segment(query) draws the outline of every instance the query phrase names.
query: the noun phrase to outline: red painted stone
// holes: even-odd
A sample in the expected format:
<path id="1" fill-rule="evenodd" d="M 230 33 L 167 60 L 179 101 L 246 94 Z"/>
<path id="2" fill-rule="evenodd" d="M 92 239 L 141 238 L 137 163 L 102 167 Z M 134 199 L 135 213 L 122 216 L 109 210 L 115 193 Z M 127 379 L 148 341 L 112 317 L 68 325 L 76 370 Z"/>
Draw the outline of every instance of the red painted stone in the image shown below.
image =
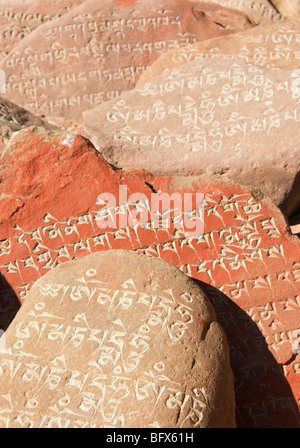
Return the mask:
<path id="1" fill-rule="evenodd" d="M 247 29 L 253 26 L 246 15 L 238 11 L 229 11 L 220 6 L 209 3 L 204 5 L 184 0 L 156 0 L 152 1 L 144 0 L 130 7 L 122 5 L 117 6 L 113 0 L 87 0 L 61 17 L 44 24 L 24 38 L 2 62 L 0 68 L 6 72 L 7 98 L 37 115 L 57 116 L 79 120 L 83 111 L 96 106 L 106 100 L 117 97 L 121 92 L 132 88 L 143 71 L 161 54 L 169 48 L 174 48 L 198 41 Z"/>
<path id="2" fill-rule="evenodd" d="M 34 281 L 59 264 L 102 250 L 122 248 L 161 258 L 174 264 L 204 287 L 217 313 L 218 319 L 227 336 L 231 351 L 231 365 L 234 373 L 237 404 L 237 423 L 239 427 L 296 427 L 298 419 L 296 401 L 299 397 L 299 298 L 300 265 L 299 258 L 300 240 L 291 234 L 285 220 L 277 208 L 257 190 L 252 191 L 223 177 L 163 178 L 141 171 L 124 172 L 109 166 L 91 144 L 82 138 L 64 134 L 51 134 L 41 128 L 21 131 L 15 134 L 0 161 L 1 188 L 0 215 L 0 245 L 2 326 L 7 326 L 10 314 L 17 308 L 14 293 L 22 302 Z M 133 193 L 143 193 L 149 200 L 154 192 L 179 193 L 204 193 L 204 234 L 196 238 L 187 237 L 174 221 L 168 229 L 152 229 L 149 223 L 144 227 L 99 228 L 96 220 L 100 212 L 104 217 L 104 206 L 96 203 L 100 193 L 112 193 L 117 199 L 115 211 L 121 216 L 126 212 L 134 213 L 136 204 L 118 203 L 120 184 L 128 187 L 128 197 Z"/>

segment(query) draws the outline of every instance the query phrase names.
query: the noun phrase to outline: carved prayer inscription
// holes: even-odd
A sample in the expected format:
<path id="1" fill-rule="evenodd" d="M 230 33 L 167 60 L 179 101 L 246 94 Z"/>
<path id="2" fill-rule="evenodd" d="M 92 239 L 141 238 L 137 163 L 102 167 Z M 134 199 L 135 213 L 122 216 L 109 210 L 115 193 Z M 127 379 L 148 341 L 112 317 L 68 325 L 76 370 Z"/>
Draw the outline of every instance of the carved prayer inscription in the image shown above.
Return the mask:
<path id="1" fill-rule="evenodd" d="M 94 254 L 79 261 L 64 264 L 37 281 L 30 292 L 24 305 L 6 334 L 7 353 L 0 357 L 0 423 L 2 427 L 189 427 L 235 427 L 233 381 L 229 364 L 228 349 L 222 330 L 216 321 L 212 307 L 200 288 L 177 268 L 160 260 L 125 251 L 113 251 Z"/>
<path id="2" fill-rule="evenodd" d="M 282 19 L 280 14 L 268 0 L 215 0 L 212 2 L 224 7 L 236 9 L 244 12 L 252 20 L 257 24 L 262 24 L 277 21 Z"/>
<path id="3" fill-rule="evenodd" d="M 147 71 L 143 73 L 137 83 L 137 85 L 141 85 L 149 81 L 156 76 L 160 75 L 165 69 L 170 69 L 190 61 L 205 58 L 216 58 L 229 59 L 233 61 L 240 60 L 262 67 L 273 68 L 283 68 L 291 70 L 295 70 L 300 69 L 300 53 L 299 49 L 300 37 L 300 18 L 293 18 L 293 19 L 265 25 L 240 33 L 196 43 L 179 49 L 172 49 L 162 55 L 155 61 L 151 65 Z"/>
<path id="4" fill-rule="evenodd" d="M 75 120 L 80 119 L 82 111 L 96 106 L 106 100 L 117 97 L 122 91 L 132 88 L 150 63 L 169 48 L 175 48 L 209 38 L 250 28 L 253 26 L 245 15 L 236 11 L 221 17 L 223 8 L 218 6 L 204 5 L 207 14 L 201 15 L 202 8 L 196 3 L 179 0 L 156 0 L 151 2 L 143 0 L 130 7 L 119 6 L 112 0 L 103 0 L 99 2 L 88 0 L 59 19 L 44 24 L 21 41 L 0 65 L 7 77 L 7 98 L 16 102 L 35 114 L 49 116 L 61 116 Z"/>
<path id="5" fill-rule="evenodd" d="M 143 173 L 128 173 L 113 169 L 83 138 L 28 130 L 16 134 L 2 159 L 1 216 L 10 215 L 10 220 L 0 220 L 0 270 L 6 281 L 1 283 L 1 319 L 7 322 L 13 304 L 11 286 L 25 306 L 32 284 L 53 269 L 91 254 L 112 249 L 123 249 L 162 259 L 177 266 L 187 275 L 205 285 L 207 294 L 217 312 L 228 339 L 236 385 L 238 425 L 256 427 L 272 426 L 279 419 L 289 425 L 297 419 L 292 397 L 287 395 L 286 387 L 281 388 L 283 380 L 288 382 L 296 400 L 300 397 L 297 387 L 299 354 L 298 350 L 300 258 L 299 239 L 289 233 L 286 223 L 278 209 L 257 190 L 252 191 L 225 178 L 207 176 L 183 178 L 166 178 Z M 119 185 L 128 185 L 128 194 L 143 192 L 147 200 L 155 192 L 169 193 L 202 192 L 204 196 L 203 213 L 204 233 L 196 238 L 188 238 L 175 225 L 176 213 L 171 213 L 170 227 L 153 228 L 148 220 L 122 228 L 102 227 L 97 226 L 97 217 L 135 215 L 137 211 L 148 210 L 148 201 L 134 203 L 119 198 Z M 98 195 L 110 191 L 116 198 L 116 205 L 97 204 Z M 74 299 L 84 296 L 88 300 L 87 289 L 67 289 Z M 282 377 L 277 363 L 285 367 L 286 378 Z M 44 162 L 47 166 L 47 176 L 40 174 Z M 270 383 L 269 377 L 277 380 L 275 385 Z M 173 210 L 173 202 L 165 208 Z M 31 175 L 29 180 L 24 174 L 29 171 Z M 164 221 L 163 212 L 159 218 Z"/>
<path id="6" fill-rule="evenodd" d="M 242 62 L 219 59 L 207 59 L 189 62 L 173 69 L 132 91 L 123 93 L 121 97 L 84 113 L 85 125 L 97 148 L 101 144 L 102 134 L 112 137 L 119 144 L 104 154 L 109 162 L 119 167 L 142 169 L 161 175 L 184 175 L 210 173 L 224 174 L 241 183 L 255 186 L 268 196 L 289 215 L 300 205 L 300 193 L 290 194 L 299 170 L 300 113 L 299 104 L 298 71 L 263 68 Z M 281 139 L 283 127 L 286 131 L 286 137 Z M 280 181 L 281 191 L 277 188 Z"/>

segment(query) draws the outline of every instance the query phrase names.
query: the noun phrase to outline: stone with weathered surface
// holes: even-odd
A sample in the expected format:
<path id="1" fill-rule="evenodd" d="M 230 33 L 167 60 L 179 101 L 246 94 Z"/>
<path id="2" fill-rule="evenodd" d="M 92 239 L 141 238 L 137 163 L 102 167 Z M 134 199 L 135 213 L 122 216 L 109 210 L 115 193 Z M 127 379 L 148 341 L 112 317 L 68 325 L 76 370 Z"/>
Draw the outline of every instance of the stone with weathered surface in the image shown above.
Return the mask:
<path id="1" fill-rule="evenodd" d="M 289 216 L 300 206 L 299 171 L 300 134 L 299 117 L 299 76 L 298 71 L 262 68 L 239 61 L 234 61 L 217 58 L 191 61 L 161 75 L 149 82 L 129 92 L 124 92 L 119 99 L 110 101 L 84 113 L 85 126 L 94 144 L 110 163 L 122 169 L 144 169 L 158 175 L 199 175 L 205 173 L 224 174 L 242 184 L 255 186 L 268 196 Z M 104 135 L 112 137 L 118 145 L 104 150 L 100 147 Z M 282 128 L 286 132 L 282 138 Z"/>
<path id="2" fill-rule="evenodd" d="M 287 17 L 291 17 L 300 16 L 300 0 L 270 0 L 270 1 L 276 8 L 282 16 Z"/>
<path id="3" fill-rule="evenodd" d="M 289 220 L 289 222 L 291 229 L 292 233 L 299 236 L 300 238 L 300 213 L 296 213 L 296 214 L 292 216 Z"/>
<path id="4" fill-rule="evenodd" d="M 282 18 L 281 16 L 274 6 L 267 0 L 214 0 L 214 3 L 224 7 L 238 10 L 246 14 L 257 25 L 271 22 L 281 20 Z M 208 0 L 204 0 L 205 3 Z"/>
<path id="5" fill-rule="evenodd" d="M 54 129 L 58 126 L 51 125 L 24 109 L 2 97 L 0 97 L 0 136 L 4 137 L 5 139 L 9 139 L 13 133 L 27 127 L 36 126 L 42 126 L 48 129 Z"/>
<path id="6" fill-rule="evenodd" d="M 276 207 L 257 190 L 250 190 L 220 176 L 207 176 L 183 178 L 165 178 L 138 171 L 127 173 L 109 166 L 89 142 L 77 136 L 64 133 L 51 134 L 40 127 L 16 132 L 0 161 L 1 188 L 0 193 L 0 241 L 1 297 L 0 328 L 5 329 L 16 311 L 16 295 L 23 303 L 33 283 L 50 270 L 67 261 L 78 259 L 95 252 L 113 249 L 126 249 L 161 258 L 177 266 L 201 284 L 213 304 L 230 345 L 232 367 L 234 372 L 237 408 L 237 426 L 242 427 L 297 427 L 298 412 L 294 403 L 300 396 L 297 379 L 299 375 L 299 259 L 300 242 L 296 236 L 292 236 L 284 218 Z M 148 203 L 156 192 L 171 194 L 177 192 L 180 198 L 186 193 L 191 193 L 193 199 L 198 192 L 204 193 L 204 210 L 197 209 L 191 214 L 185 209 L 183 215 L 193 222 L 204 222 L 204 234 L 193 238 L 181 226 L 182 219 L 176 210 L 172 212 L 169 227 L 163 228 L 163 223 L 167 223 L 166 211 L 175 207 L 166 200 L 160 220 L 160 227 L 155 227 L 150 221 Z M 98 201 L 100 193 L 114 194 L 116 203 L 110 207 Z M 124 227 L 118 220 L 116 227 L 110 224 L 109 217 L 114 216 L 127 219 Z M 133 193 L 145 194 L 138 203 Z M 144 224 L 129 221 L 135 217 L 144 220 Z M 127 185 L 127 197 L 122 189 Z M 106 145 L 113 146 L 113 142 L 107 141 Z"/>
<path id="7" fill-rule="evenodd" d="M 193 60 L 207 58 L 218 58 L 234 60 L 239 60 L 262 67 L 273 68 L 282 68 L 292 70 L 300 69 L 300 53 L 299 49 L 300 31 L 300 19 L 292 19 L 276 23 L 268 24 L 249 30 L 228 36 L 211 39 L 184 47 L 177 49 L 170 50 L 162 55 L 142 74 L 137 83 L 137 86 L 144 84 L 165 71 Z"/>
<path id="8" fill-rule="evenodd" d="M 1 44 L 0 53 L 0 59 L 4 58 L 14 47 L 17 43 L 39 26 L 44 23 L 62 16 L 72 8 L 83 2 L 85 0 L 47 0 L 47 2 L 40 0 L 37 0 L 21 4 L 21 0 L 15 3 L 5 1 L 4 3 L 0 2 L 0 40 Z"/>
<path id="9" fill-rule="evenodd" d="M 94 1 L 88 0 L 60 18 L 44 24 L 24 38 L 0 64 L 0 69 L 6 73 L 6 97 L 39 116 L 59 116 L 76 120 L 80 119 L 82 111 L 96 106 L 106 100 L 117 97 L 121 92 L 132 88 L 143 71 L 161 54 L 169 48 L 174 48 L 198 41 L 251 28 L 253 25 L 243 13 L 226 11 L 221 7 L 210 3 L 204 5 L 184 0 L 157 0 L 153 1 L 141 0 L 133 6 L 118 6 L 111 0 Z"/>
<path id="10" fill-rule="evenodd" d="M 229 361 L 229 351 L 225 336 L 217 321 L 211 305 L 200 287 L 173 265 L 161 260 L 128 251 L 117 250 L 93 254 L 80 260 L 65 263 L 48 273 L 34 284 L 24 304 L 6 333 L 6 354 L 0 356 L 0 389 L 6 405 L 0 402 L 0 427 L 47 427 L 188 428 L 235 428 L 235 413 L 233 379 Z M 16 375 L 11 374 L 12 366 L 18 367 Z"/>

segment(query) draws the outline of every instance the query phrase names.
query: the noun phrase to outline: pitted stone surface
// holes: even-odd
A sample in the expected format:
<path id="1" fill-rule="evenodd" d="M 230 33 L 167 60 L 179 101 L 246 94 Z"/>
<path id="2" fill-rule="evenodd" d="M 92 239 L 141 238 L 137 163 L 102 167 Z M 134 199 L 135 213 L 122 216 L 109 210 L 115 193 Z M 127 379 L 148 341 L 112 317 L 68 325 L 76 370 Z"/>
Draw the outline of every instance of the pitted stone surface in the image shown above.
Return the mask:
<path id="1" fill-rule="evenodd" d="M 278 208 L 257 190 L 251 190 L 221 176 L 207 176 L 183 178 L 170 178 L 155 176 L 145 172 L 114 170 L 86 140 L 74 135 L 63 133 L 52 134 L 39 127 L 15 132 L 0 162 L 1 183 L 0 220 L 1 317 L 0 328 L 6 328 L 17 307 L 13 295 L 26 305 L 26 297 L 34 282 L 57 266 L 93 253 L 113 249 L 125 249 L 159 258 L 175 265 L 195 280 L 200 282 L 216 311 L 229 343 L 235 383 L 237 410 L 237 426 L 242 427 L 297 427 L 298 411 L 294 402 L 300 397 L 298 382 L 299 370 L 299 238 L 293 236 Z M 160 227 L 153 227 L 150 220 L 148 202 L 155 193 L 179 194 L 180 199 L 185 192 L 194 195 L 204 193 L 203 214 L 196 207 L 191 214 L 185 209 L 182 217 L 190 217 L 185 225 L 201 220 L 204 224 L 204 234 L 192 239 L 181 226 L 181 220 L 172 203 L 164 202 L 164 212 L 160 217 Z M 115 206 L 97 202 L 101 193 L 111 193 L 116 200 Z M 109 218 L 113 215 L 128 218 L 127 226 L 111 225 Z M 163 227 L 168 209 L 172 215 L 169 227 Z M 120 194 L 121 186 L 127 186 L 127 198 Z M 138 201 L 130 196 L 135 193 L 144 194 Z M 112 147 L 114 143 L 107 139 L 105 145 Z M 129 223 L 136 216 L 137 224 Z M 105 225 L 99 228 L 99 221 Z"/>
<path id="2" fill-rule="evenodd" d="M 80 260 L 63 264 L 47 274 L 35 283 L 24 304 L 6 333 L 6 355 L 0 356 L 0 387 L 7 404 L 11 403 L 11 409 L 5 409 L 0 401 L 1 426 L 16 427 L 39 427 L 210 428 L 235 428 L 235 415 L 233 379 L 229 361 L 229 351 L 225 336 L 216 319 L 211 305 L 199 286 L 177 268 L 161 260 L 128 251 L 117 250 L 93 254 Z M 11 366 L 18 367 L 16 375 L 11 375 Z"/>
<path id="3" fill-rule="evenodd" d="M 44 24 L 24 38 L 0 64 L 0 69 L 6 73 L 7 98 L 39 116 L 59 116 L 79 121 L 82 111 L 96 106 L 106 100 L 117 97 L 121 92 L 132 88 L 143 71 L 161 54 L 169 48 L 174 48 L 198 41 L 251 28 L 254 26 L 246 15 L 238 11 L 228 11 L 220 6 L 209 3 L 205 4 L 183 0 L 170 0 L 138 1 L 132 6 L 119 5 L 111 0 L 87 0 L 61 17 Z"/>
<path id="4" fill-rule="evenodd" d="M 299 176 L 300 144 L 299 74 L 297 70 L 270 69 L 258 67 L 241 61 L 234 61 L 218 58 L 195 60 L 177 67 L 128 92 L 124 92 L 120 98 L 103 104 L 84 113 L 84 123 L 93 143 L 111 164 L 122 169 L 144 169 L 159 175 L 198 175 L 211 173 L 224 174 L 240 183 L 258 188 L 269 197 L 289 216 L 299 208 L 300 202 Z M 105 151 L 101 147 L 103 135 L 113 138 L 118 145 Z M 286 135 L 281 138 L 283 127 Z"/>

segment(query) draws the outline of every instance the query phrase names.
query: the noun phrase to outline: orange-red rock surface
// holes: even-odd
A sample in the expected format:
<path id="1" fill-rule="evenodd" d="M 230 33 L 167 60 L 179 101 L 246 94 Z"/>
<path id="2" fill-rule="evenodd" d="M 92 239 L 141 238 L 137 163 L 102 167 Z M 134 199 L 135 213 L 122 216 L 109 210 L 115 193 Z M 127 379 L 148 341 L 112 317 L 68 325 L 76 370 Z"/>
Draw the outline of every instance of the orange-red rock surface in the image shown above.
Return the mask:
<path id="1" fill-rule="evenodd" d="M 47 2 L 34 0 L 30 2 L 23 3 L 19 0 L 14 3 L 13 1 L 0 2 L 0 40 L 1 44 L 0 51 L 0 58 L 4 58 L 22 39 L 42 24 L 60 17 L 64 14 L 71 10 L 71 8 L 83 3 L 84 0 L 47 0 Z"/>
<path id="2" fill-rule="evenodd" d="M 296 426 L 298 417 L 296 402 L 300 395 L 298 380 L 299 348 L 299 239 L 291 234 L 285 220 L 277 208 L 259 192 L 217 177 L 166 178 L 136 171 L 128 173 L 110 167 L 92 145 L 80 137 L 64 133 L 52 134 L 39 127 L 16 133 L 1 160 L 1 190 L 0 229 L 2 237 L 0 261 L 3 278 L 2 293 L 1 325 L 5 326 L 18 307 L 18 299 L 22 302 L 34 281 L 60 264 L 98 251 L 121 248 L 161 258 L 177 266 L 201 284 L 211 301 L 226 333 L 231 349 L 231 363 L 235 377 L 237 408 L 237 423 L 239 427 Z M 194 212 L 182 227 L 182 216 L 173 211 L 169 227 L 152 228 L 146 201 L 156 192 L 191 194 Z M 195 237 L 188 233 L 187 225 L 195 224 L 198 210 L 198 218 L 204 222 L 203 234 Z M 109 207 L 99 200 L 100 193 L 112 193 L 116 199 L 116 204 Z M 195 196 L 198 191 L 204 194 L 203 214 Z M 119 228 L 118 219 L 122 216 L 128 219 L 126 227 Z M 127 186 L 127 198 L 119 196 L 122 184 Z M 134 193 L 144 194 L 137 203 L 130 195 Z M 116 228 L 112 225 L 111 216 L 116 216 Z"/>

